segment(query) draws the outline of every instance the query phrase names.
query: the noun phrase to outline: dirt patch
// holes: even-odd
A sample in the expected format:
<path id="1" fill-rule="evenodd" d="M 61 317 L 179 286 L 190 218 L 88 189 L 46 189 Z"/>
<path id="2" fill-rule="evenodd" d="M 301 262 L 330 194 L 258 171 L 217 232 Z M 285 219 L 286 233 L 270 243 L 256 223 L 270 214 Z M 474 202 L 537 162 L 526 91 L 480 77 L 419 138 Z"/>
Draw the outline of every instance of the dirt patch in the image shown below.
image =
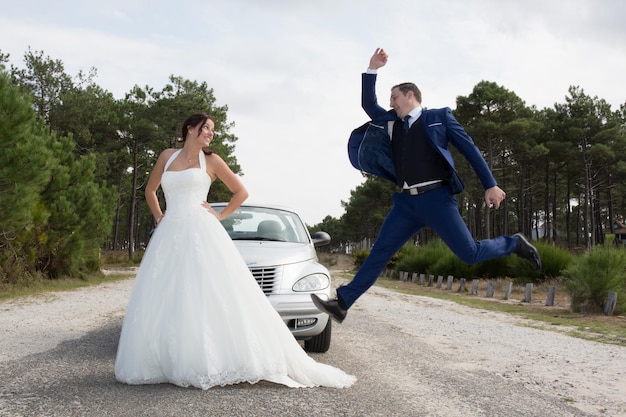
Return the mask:
<path id="1" fill-rule="evenodd" d="M 353 259 L 351 255 L 323 252 L 319 252 L 318 255 L 319 262 L 325 266 L 330 270 L 350 271 L 354 269 L 354 264 Z"/>

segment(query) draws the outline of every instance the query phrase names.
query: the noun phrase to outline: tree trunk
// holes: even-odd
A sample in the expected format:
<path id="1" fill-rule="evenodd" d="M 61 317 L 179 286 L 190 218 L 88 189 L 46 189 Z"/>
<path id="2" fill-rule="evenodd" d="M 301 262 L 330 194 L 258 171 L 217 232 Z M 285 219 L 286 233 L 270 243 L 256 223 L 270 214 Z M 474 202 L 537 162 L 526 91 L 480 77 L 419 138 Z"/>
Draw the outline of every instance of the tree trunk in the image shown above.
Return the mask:
<path id="1" fill-rule="evenodd" d="M 120 219 L 122 203 L 122 192 L 123 174 L 120 174 L 120 178 L 118 190 L 118 194 L 116 212 L 114 223 L 114 229 L 112 247 L 113 250 L 118 250 L 120 247 L 119 243 L 120 223 Z"/>
<path id="2" fill-rule="evenodd" d="M 553 225 L 551 233 L 550 240 L 556 244 L 558 236 L 557 223 L 557 212 L 558 214 L 557 205 L 558 200 L 557 196 L 558 192 L 557 191 L 557 174 L 555 171 L 554 175 L 553 185 L 553 189 L 552 216 L 552 225 Z"/>
<path id="3" fill-rule="evenodd" d="M 550 241 L 550 225 L 552 220 L 550 218 L 550 164 L 546 160 L 545 182 L 546 184 L 543 196 L 543 211 L 545 214 L 545 218 L 543 221 L 543 236 L 539 236 L 539 225 L 537 225 L 537 239 L 543 237 L 546 241 Z"/>
<path id="4" fill-rule="evenodd" d="M 135 219 L 138 176 L 138 158 L 137 143 L 135 139 L 133 149 L 133 168 L 132 181 L 130 193 L 130 199 L 128 221 L 129 221 L 128 228 L 128 248 L 129 260 L 133 260 L 135 251 Z"/>

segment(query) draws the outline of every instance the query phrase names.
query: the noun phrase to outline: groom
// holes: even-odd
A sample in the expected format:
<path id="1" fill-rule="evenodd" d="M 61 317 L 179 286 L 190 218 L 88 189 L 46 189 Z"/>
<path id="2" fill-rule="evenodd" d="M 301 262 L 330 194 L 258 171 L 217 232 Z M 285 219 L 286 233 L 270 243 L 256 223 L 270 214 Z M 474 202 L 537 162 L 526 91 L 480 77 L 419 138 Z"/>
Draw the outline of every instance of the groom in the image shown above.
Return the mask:
<path id="1" fill-rule="evenodd" d="M 450 108 L 428 109 L 421 107 L 421 92 L 414 83 L 400 83 L 391 89 L 390 111 L 378 105 L 375 90 L 377 70 L 387 64 L 388 54 L 379 47 L 371 57 L 368 69 L 362 76 L 362 106 L 372 121 L 353 131 L 349 141 L 349 156 L 354 168 L 394 181 L 401 190 L 393 195 L 393 206 L 383 223 L 369 255 L 350 283 L 337 289 L 336 299 L 325 300 L 314 294 L 310 295 L 317 308 L 341 323 L 354 302 L 373 285 L 391 258 L 407 241 L 424 227 L 430 227 L 460 259 L 469 264 L 515 254 L 525 259 L 536 269 L 542 268 L 538 251 L 520 234 L 476 241 L 472 237 L 460 214 L 455 196 L 465 188 L 458 174 L 449 147 L 451 143 L 467 159 L 484 187 L 486 205 L 498 208 L 507 195 L 499 187 L 482 155 L 471 138 L 454 117 Z"/>

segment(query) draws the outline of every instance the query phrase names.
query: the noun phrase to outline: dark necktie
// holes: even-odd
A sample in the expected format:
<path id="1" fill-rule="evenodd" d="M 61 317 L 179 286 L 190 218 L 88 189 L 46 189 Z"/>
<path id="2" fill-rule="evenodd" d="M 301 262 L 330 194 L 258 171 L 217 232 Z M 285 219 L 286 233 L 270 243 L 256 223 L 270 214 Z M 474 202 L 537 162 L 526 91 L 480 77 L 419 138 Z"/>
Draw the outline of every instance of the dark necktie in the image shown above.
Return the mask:
<path id="1" fill-rule="evenodd" d="M 403 121 L 403 128 L 405 133 L 407 133 L 408 132 L 410 127 L 409 124 L 409 120 L 410 116 L 408 115 L 407 115 L 402 119 Z"/>

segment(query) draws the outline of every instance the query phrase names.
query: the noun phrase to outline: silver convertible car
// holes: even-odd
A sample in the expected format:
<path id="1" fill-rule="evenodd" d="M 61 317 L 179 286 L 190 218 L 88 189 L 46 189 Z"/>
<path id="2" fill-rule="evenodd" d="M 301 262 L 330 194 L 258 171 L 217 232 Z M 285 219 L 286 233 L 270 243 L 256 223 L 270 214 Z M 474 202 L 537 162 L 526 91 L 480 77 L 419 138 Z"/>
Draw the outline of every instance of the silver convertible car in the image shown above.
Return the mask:
<path id="1" fill-rule="evenodd" d="M 296 339 L 303 340 L 305 350 L 311 352 L 325 352 L 330 348 L 331 334 L 331 321 L 326 313 L 321 313 L 311 301 L 310 293 L 324 294 L 324 299 L 329 299 L 331 290 L 331 277 L 328 269 L 319 263 L 315 247 L 330 244 L 330 236 L 324 232 L 317 232 L 311 236 L 299 216 L 293 211 L 287 208 L 270 205 L 250 205 L 244 204 L 222 223 L 238 249 L 255 279 Z M 215 211 L 221 211 L 227 203 L 211 203 Z"/>

